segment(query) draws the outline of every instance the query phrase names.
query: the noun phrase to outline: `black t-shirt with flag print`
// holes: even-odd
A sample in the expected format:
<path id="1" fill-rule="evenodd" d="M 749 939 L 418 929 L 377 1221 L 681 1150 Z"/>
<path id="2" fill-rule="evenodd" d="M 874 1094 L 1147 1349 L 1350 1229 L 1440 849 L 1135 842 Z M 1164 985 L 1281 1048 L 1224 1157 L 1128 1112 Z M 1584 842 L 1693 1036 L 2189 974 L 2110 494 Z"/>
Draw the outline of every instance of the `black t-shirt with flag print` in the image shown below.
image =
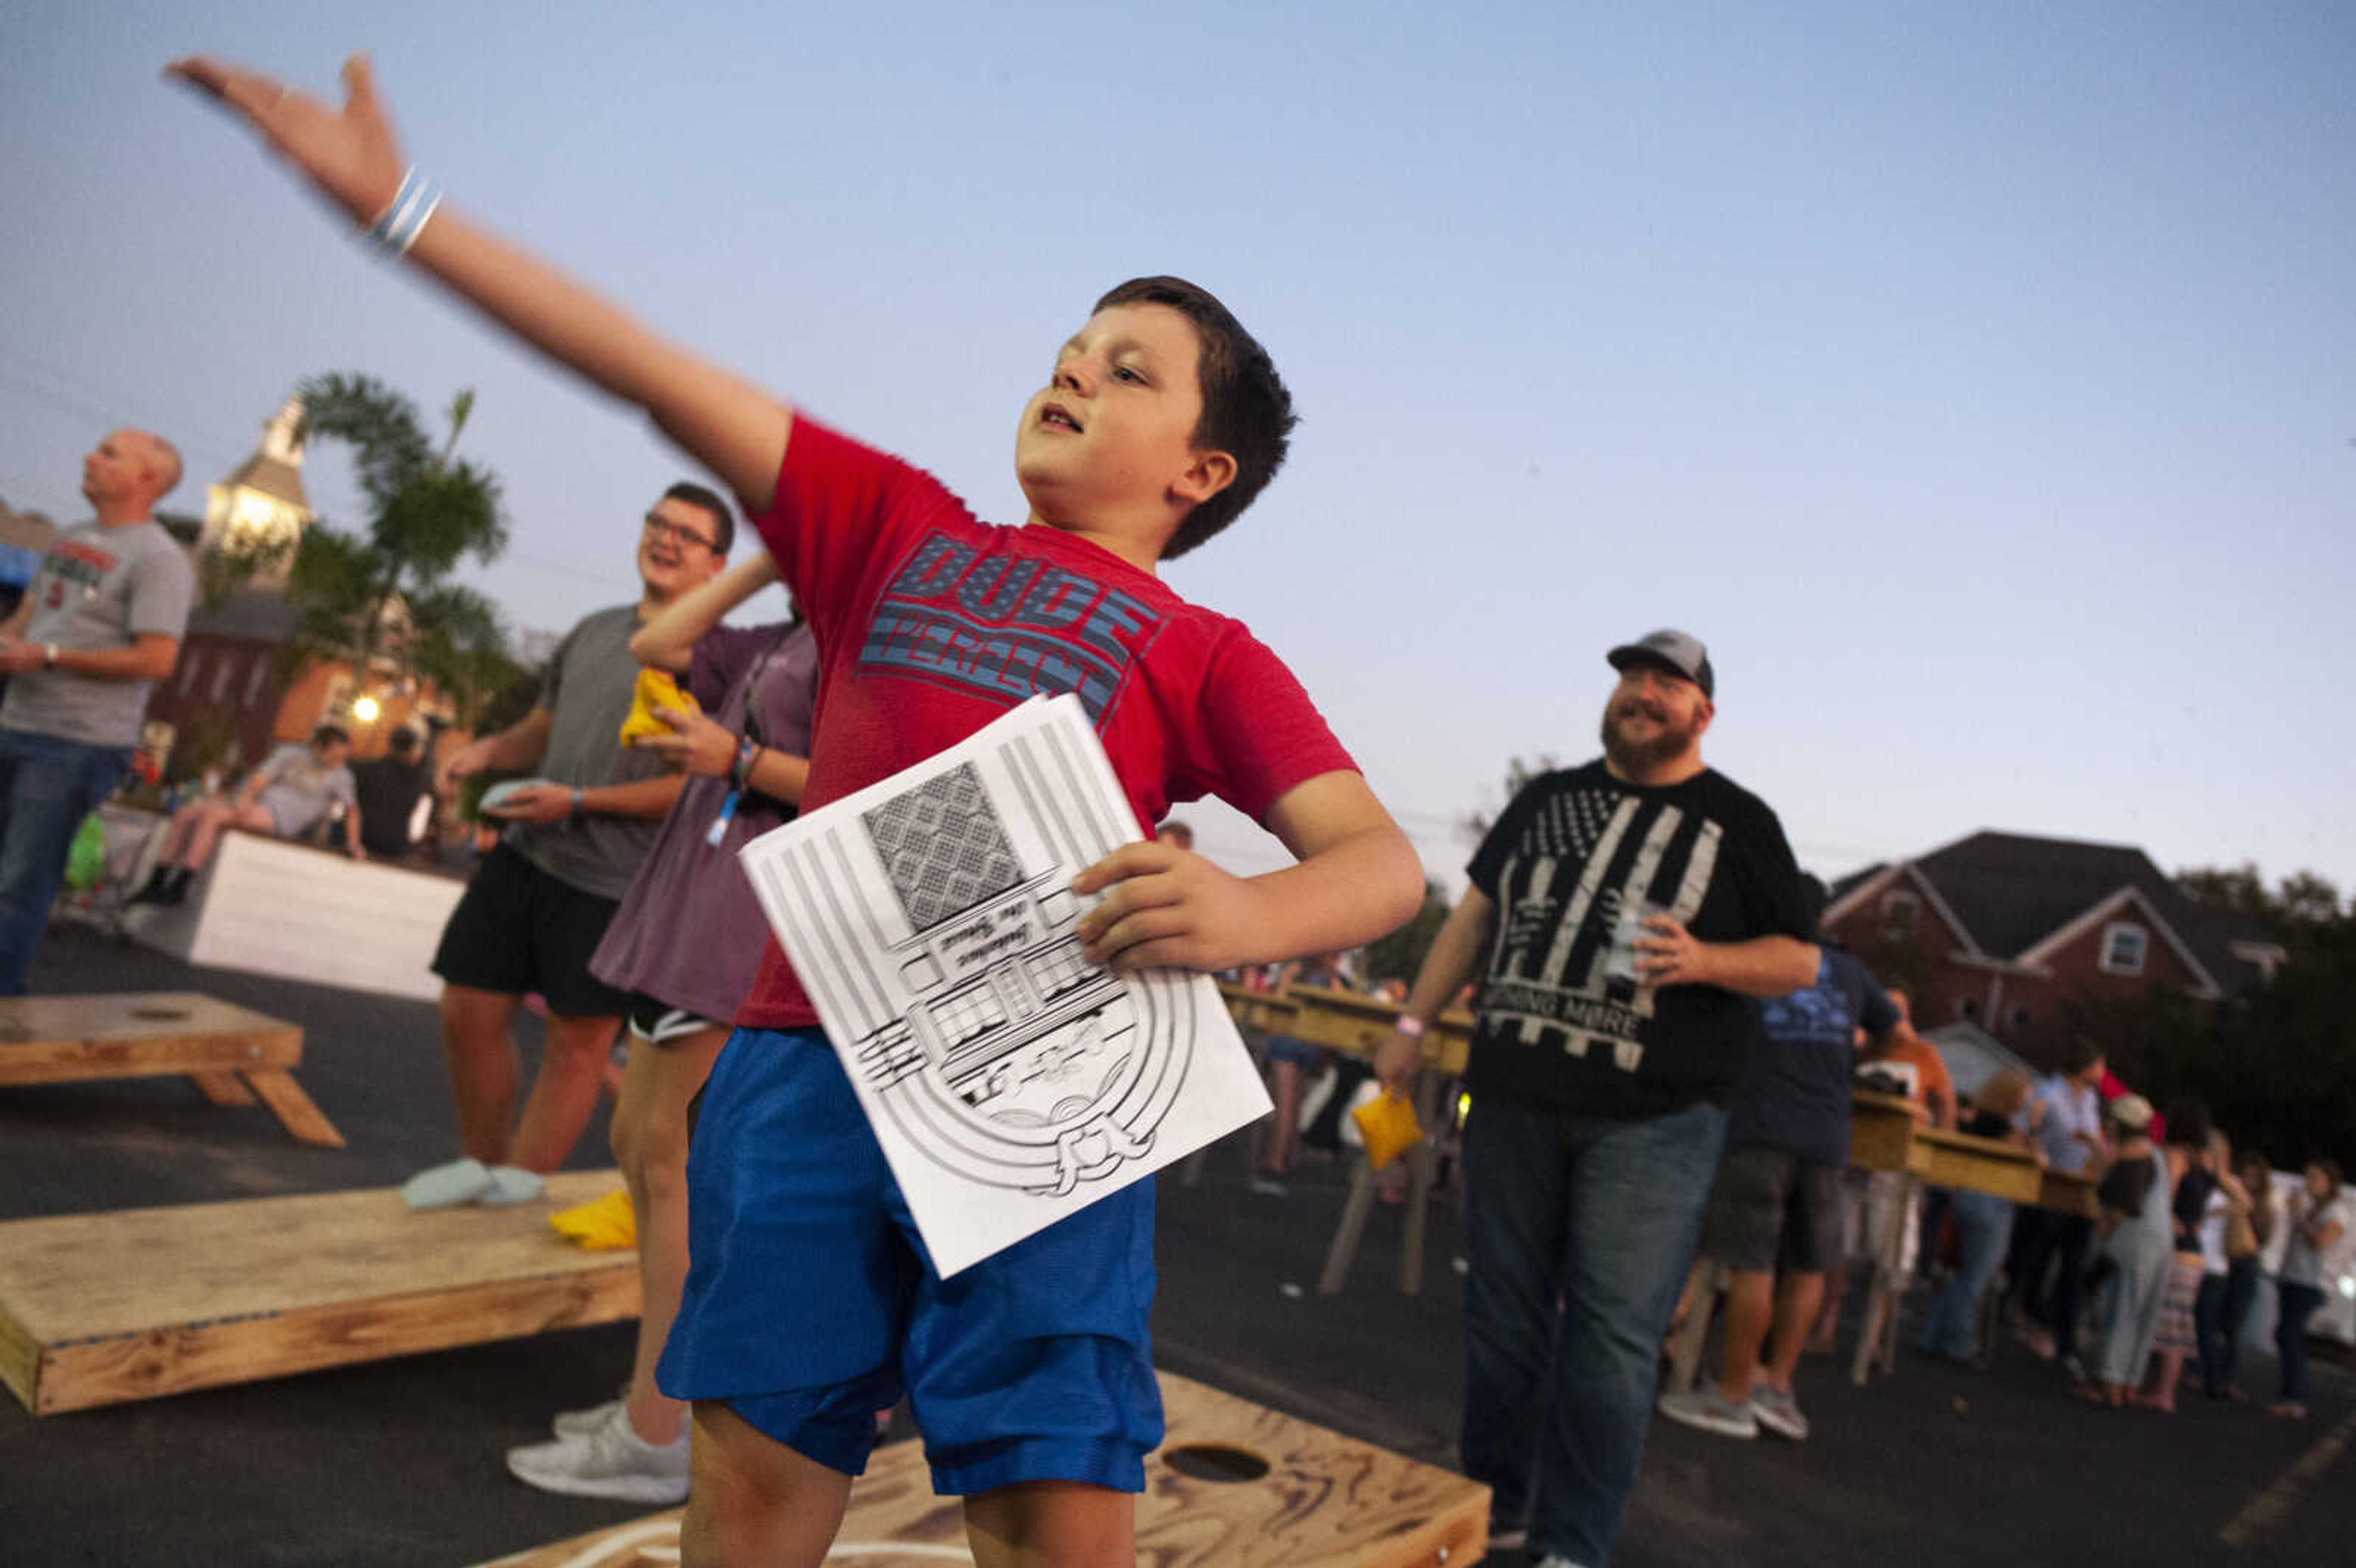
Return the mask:
<path id="1" fill-rule="evenodd" d="M 1810 901 L 1779 821 L 1765 803 L 1711 769 L 1669 787 L 1642 787 L 1615 779 L 1601 760 L 1537 778 L 1510 803 L 1469 864 L 1469 880 L 1496 905 L 1494 931 L 1483 965 L 1467 1085 L 1477 1103 L 1484 1094 L 1530 1106 L 1622 1117 L 1665 1115 L 1702 1100 L 1722 1104 L 1741 1076 L 1757 1023 L 1749 1000 L 1710 986 L 1638 987 L 1608 972 L 1613 928 L 1623 905 L 1659 905 L 1704 943 L 1737 943 L 1773 933 L 1813 942 Z"/>

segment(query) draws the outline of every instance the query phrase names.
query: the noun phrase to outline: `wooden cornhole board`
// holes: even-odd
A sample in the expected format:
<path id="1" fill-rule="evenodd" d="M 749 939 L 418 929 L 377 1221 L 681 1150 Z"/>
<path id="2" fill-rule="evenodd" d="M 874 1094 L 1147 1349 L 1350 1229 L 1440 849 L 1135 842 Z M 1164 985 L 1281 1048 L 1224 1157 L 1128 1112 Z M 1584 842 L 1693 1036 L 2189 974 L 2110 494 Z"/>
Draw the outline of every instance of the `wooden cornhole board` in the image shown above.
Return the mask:
<path id="1" fill-rule="evenodd" d="M 1147 1488 L 1137 1508 L 1138 1561 L 1167 1568 L 1462 1568 L 1484 1556 L 1489 1490 L 1476 1483 L 1162 1371 L 1167 1431 L 1163 1445 L 1147 1459 Z M 880 1448 L 852 1492 L 830 1563 L 850 1568 L 937 1568 L 943 1563 L 969 1563 L 960 1503 L 935 1494 L 918 1442 Z M 480 1568 L 670 1568 L 678 1563 L 677 1509 L 499 1559 Z M 1256 1478 L 1203 1478 L 1206 1469 L 1241 1477 L 1255 1465 L 1228 1467 L 1237 1459 L 1256 1460 L 1268 1467 Z"/>
<path id="2" fill-rule="evenodd" d="M 187 1075 L 216 1104 L 251 1104 L 258 1094 L 292 1136 L 305 1144 L 341 1148 L 346 1141 L 291 1076 L 304 1051 L 301 1028 L 195 992 L 92 996 L 51 996 L 0 998 L 0 1086 L 148 1076 Z"/>
<path id="3" fill-rule="evenodd" d="M 1367 1057 L 1394 1032 L 1398 1007 L 1355 994 L 1316 987 L 1259 993 L 1223 982 L 1222 995 L 1238 1028 L 1285 1036 L 1353 1056 Z M 1463 1072 L 1475 1022 L 1470 1013 L 1451 1009 L 1429 1025 L 1423 1042 L 1423 1072 L 1419 1074 L 1414 1097 L 1419 1121 L 1429 1129 L 1444 1119 L 1434 1074 L 1453 1075 Z M 1354 1159 L 1351 1188 L 1320 1273 L 1318 1289 L 1323 1296 L 1339 1293 L 1352 1267 L 1376 1196 L 1376 1174 L 1362 1154 Z M 1427 1208 L 1436 1171 L 1429 1140 L 1406 1153 L 1409 1179 L 1399 1265 L 1399 1290 L 1417 1295 L 1422 1280 Z M 1188 1182 L 1202 1158 L 1200 1154 L 1190 1158 Z"/>
<path id="4" fill-rule="evenodd" d="M 541 1201 L 498 1209 L 469 1206 L 412 1213 L 392 1188 L 0 1222 L 0 1378 L 36 1415 L 633 1317 L 640 1307 L 635 1250 L 586 1252 L 557 1236 L 547 1221 L 552 1211 L 600 1197 L 620 1184 L 616 1172 L 558 1173 Z"/>

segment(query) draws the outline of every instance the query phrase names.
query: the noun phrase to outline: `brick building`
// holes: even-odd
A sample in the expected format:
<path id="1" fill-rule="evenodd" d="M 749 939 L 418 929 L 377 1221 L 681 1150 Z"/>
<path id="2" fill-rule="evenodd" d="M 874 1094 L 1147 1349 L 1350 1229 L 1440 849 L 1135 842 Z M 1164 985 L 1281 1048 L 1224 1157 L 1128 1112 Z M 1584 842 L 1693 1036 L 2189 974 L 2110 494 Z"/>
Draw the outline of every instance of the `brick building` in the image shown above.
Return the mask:
<path id="1" fill-rule="evenodd" d="M 2104 1033 L 2103 1024 L 2157 987 L 2208 1002 L 2254 984 L 2282 961 L 2285 951 L 2248 917 L 2193 902 L 2139 848 L 1982 831 L 1915 859 L 1868 868 L 1836 884 L 1825 927 L 1889 983 L 1907 987 L 1920 1028 L 1966 1020 L 2042 1067 L 2051 1065 L 2073 1032 Z"/>

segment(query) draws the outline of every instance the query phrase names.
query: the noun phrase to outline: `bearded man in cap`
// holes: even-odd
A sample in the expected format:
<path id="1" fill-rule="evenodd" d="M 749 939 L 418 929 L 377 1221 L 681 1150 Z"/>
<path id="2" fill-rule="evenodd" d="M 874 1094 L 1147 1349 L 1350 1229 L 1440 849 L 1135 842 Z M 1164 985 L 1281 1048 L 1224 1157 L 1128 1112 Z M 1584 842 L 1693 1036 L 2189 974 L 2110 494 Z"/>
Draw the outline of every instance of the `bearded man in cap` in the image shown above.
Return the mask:
<path id="1" fill-rule="evenodd" d="M 1394 1034 L 1376 1052 L 1376 1072 L 1402 1091 L 1417 1071 L 1423 1030 L 1467 979 L 1479 980 L 1466 1131 L 1468 1388 L 1462 1451 L 1465 1474 L 1493 1488 L 1492 1545 L 1525 1544 L 1544 1568 L 1603 1568 L 1636 1473 L 1655 1390 L 1657 1349 L 1687 1265 L 1755 1022 L 1749 998 L 1782 996 L 1813 984 L 1819 965 L 1807 893 L 1778 819 L 1762 801 L 1703 763 L 1699 745 L 1714 716 L 1715 674 L 1700 641 L 1665 630 L 1609 652 L 1620 677 L 1603 710 L 1602 758 L 1535 779 L 1511 801 L 1468 865 L 1469 888 L 1432 945 Z"/>

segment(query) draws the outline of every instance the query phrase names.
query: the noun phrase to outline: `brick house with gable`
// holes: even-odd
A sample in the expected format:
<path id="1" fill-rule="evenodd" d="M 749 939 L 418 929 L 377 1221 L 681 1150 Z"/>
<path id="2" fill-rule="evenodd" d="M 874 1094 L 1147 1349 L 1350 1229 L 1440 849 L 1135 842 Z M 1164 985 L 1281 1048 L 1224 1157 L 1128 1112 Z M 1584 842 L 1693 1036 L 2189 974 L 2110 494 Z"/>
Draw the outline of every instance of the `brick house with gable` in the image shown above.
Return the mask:
<path id="1" fill-rule="evenodd" d="M 1870 867 L 1836 883 L 1824 926 L 1887 982 L 1910 990 L 1918 1028 L 1968 1021 L 2043 1067 L 2052 1064 L 2073 1032 L 2102 1032 L 2097 1022 L 2157 987 L 2211 1002 L 2257 982 L 2282 962 L 2286 953 L 2250 918 L 2190 901 L 2140 848 L 1982 830 L 1917 859 Z"/>

